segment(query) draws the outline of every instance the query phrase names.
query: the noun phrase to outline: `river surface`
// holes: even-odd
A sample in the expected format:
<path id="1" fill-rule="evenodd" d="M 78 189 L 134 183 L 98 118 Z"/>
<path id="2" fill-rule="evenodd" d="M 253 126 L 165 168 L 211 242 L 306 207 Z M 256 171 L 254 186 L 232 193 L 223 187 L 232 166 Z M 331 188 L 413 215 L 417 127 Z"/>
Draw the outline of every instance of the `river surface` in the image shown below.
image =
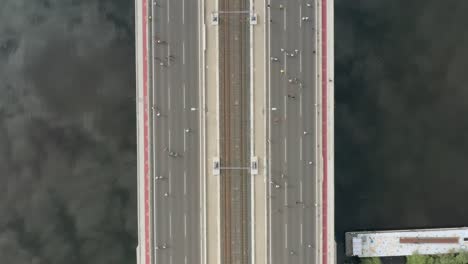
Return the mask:
<path id="1" fill-rule="evenodd" d="M 468 2 L 452 0 L 444 1 L 353 1 L 337 0 L 335 4 L 336 102 L 335 134 L 336 146 L 336 230 L 338 246 L 339 263 L 343 263 L 343 240 L 345 231 L 467 226 L 468 221 L 468 210 L 465 204 L 468 175 L 468 32 L 466 28 L 468 24 Z"/>
<path id="2" fill-rule="evenodd" d="M 64 264 L 113 264 L 136 263 L 135 252 L 137 234 L 136 209 L 136 131 L 135 108 L 134 19 L 133 0 L 1 0 L 0 7 L 0 254 L 1 263 Z"/>

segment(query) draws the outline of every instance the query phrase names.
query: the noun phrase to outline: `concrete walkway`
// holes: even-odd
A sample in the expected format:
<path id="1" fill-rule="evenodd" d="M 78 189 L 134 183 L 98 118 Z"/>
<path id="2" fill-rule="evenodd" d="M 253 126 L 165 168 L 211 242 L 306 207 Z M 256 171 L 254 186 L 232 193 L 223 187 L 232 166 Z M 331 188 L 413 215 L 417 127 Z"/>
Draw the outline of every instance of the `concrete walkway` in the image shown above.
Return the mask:
<path id="1" fill-rule="evenodd" d="M 206 172 L 203 174 L 206 178 L 206 188 L 205 192 L 206 198 L 206 228 L 207 232 L 206 237 L 207 252 L 206 256 L 207 264 L 221 263 L 221 252 L 220 248 L 221 244 L 220 233 L 220 177 L 213 175 L 213 159 L 220 156 L 219 119 L 219 74 L 219 70 L 218 26 L 211 25 L 211 13 L 218 9 L 218 0 L 204 0 L 204 9 L 202 10 L 204 19 L 205 36 L 200 37 L 205 39 L 206 50 L 204 51 L 205 61 L 205 82 L 202 88 L 205 96 L 205 119 L 206 139 L 210 139 L 205 142 L 206 148 L 205 158 Z"/>
<path id="2" fill-rule="evenodd" d="M 266 154 L 267 124 L 267 106 L 266 65 L 267 60 L 266 41 L 266 29 L 268 21 L 266 17 L 266 1 L 262 0 L 251 0 L 251 10 L 257 14 L 257 25 L 251 25 L 251 51 L 253 55 L 251 61 L 251 86 L 252 102 L 251 106 L 253 119 L 251 123 L 253 131 L 252 141 L 252 156 L 257 156 L 259 163 L 258 175 L 251 175 L 252 179 L 251 183 L 252 189 L 252 193 L 251 208 L 252 212 L 251 227 L 253 249 L 252 256 L 252 264 L 267 264 L 267 188 L 268 184 L 267 177 L 267 158 Z"/>

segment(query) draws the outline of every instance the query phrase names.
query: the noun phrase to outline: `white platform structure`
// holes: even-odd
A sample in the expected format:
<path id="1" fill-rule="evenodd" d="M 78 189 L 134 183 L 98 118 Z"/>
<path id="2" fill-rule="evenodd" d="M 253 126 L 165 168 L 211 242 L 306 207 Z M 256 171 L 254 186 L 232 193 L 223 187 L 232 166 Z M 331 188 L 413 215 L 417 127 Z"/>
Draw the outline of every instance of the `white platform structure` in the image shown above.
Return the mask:
<path id="1" fill-rule="evenodd" d="M 350 232 L 346 233 L 346 256 L 371 257 L 406 256 L 415 254 L 426 255 L 454 253 L 468 250 L 468 227 L 462 227 L 458 228 L 428 229 L 405 230 L 385 231 L 357 232 Z"/>

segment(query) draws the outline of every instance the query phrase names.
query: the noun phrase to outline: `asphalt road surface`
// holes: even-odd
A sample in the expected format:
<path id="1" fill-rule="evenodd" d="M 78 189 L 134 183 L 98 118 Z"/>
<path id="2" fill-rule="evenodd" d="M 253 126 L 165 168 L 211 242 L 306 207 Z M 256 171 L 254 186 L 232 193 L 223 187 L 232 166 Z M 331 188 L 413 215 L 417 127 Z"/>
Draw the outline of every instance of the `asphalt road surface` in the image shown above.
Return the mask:
<path id="1" fill-rule="evenodd" d="M 155 248 L 153 254 L 154 263 L 171 264 L 200 263 L 200 183 L 199 166 L 200 162 L 199 147 L 199 128 L 198 107 L 199 103 L 198 60 L 198 1 L 184 0 L 157 0 L 157 2 L 149 1 L 151 21 L 149 30 L 150 52 L 150 96 L 150 104 L 152 111 L 150 128 L 152 132 L 152 142 L 151 146 L 153 186 L 152 191 L 152 208 L 153 244 Z"/>
<path id="2" fill-rule="evenodd" d="M 269 263 L 315 263 L 317 256 L 317 224 L 316 220 L 317 184 L 317 162 L 316 158 L 317 144 L 316 136 L 318 117 L 316 111 L 317 88 L 315 80 L 317 76 L 315 46 L 316 31 L 315 14 L 316 6 L 314 0 L 304 1 L 289 1 L 271 0 L 270 7 L 267 8 L 270 13 L 269 46 L 270 62 L 270 158 L 270 190 L 269 230 L 270 234 Z"/>

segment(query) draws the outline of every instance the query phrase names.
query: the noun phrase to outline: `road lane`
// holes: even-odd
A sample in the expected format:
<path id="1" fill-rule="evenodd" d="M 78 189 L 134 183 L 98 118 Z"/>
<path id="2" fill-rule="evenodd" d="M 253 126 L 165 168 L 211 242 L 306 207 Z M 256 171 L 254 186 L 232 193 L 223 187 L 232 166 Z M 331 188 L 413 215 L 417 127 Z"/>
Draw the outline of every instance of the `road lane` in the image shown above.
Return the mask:
<path id="1" fill-rule="evenodd" d="M 199 149 L 199 129 L 198 114 L 189 109 L 198 105 L 198 3 L 194 1 L 179 0 L 173 1 L 164 0 L 152 5 L 152 27 L 153 41 L 152 45 L 153 69 L 152 105 L 154 106 L 154 123 L 152 127 L 154 141 L 152 145 L 154 153 L 153 161 L 155 182 L 153 208 L 155 230 L 154 234 L 155 246 L 160 248 L 154 251 L 155 263 L 200 263 L 200 243 L 199 166 L 200 162 Z M 182 7 L 184 16 L 180 16 Z"/>
<path id="2" fill-rule="evenodd" d="M 317 189 L 321 187 L 318 178 L 319 172 L 318 137 L 319 129 L 318 124 L 319 120 L 317 104 L 319 98 L 317 97 L 319 88 L 317 80 L 317 63 L 316 52 L 317 48 L 316 31 L 316 15 L 317 13 L 316 6 L 313 2 L 311 7 L 302 6 L 303 16 L 309 17 L 309 21 L 303 23 L 301 30 L 304 37 L 301 42 L 303 47 L 311 47 L 302 49 L 304 57 L 309 59 L 303 61 L 303 68 L 309 70 L 302 73 L 302 79 L 304 83 L 303 92 L 304 98 L 309 98 L 308 103 L 304 104 L 302 111 L 310 114 L 304 117 L 304 131 L 309 134 L 303 135 L 303 146 L 309 146 L 304 149 L 305 161 L 314 163 L 312 164 L 304 163 L 307 169 L 303 176 L 303 186 L 308 186 L 308 191 L 304 192 L 304 205 L 307 209 L 303 215 L 304 231 L 304 245 L 307 253 L 304 257 L 305 263 L 315 262 L 319 256 L 319 245 L 317 245 L 319 233 L 317 220 L 320 216 L 317 205 L 319 201 L 318 193 Z M 311 223 L 306 225 L 305 223 Z"/>
<path id="3" fill-rule="evenodd" d="M 279 58 L 279 61 L 271 61 L 270 80 L 271 107 L 276 107 L 277 111 L 271 111 L 271 129 L 270 133 L 271 145 L 271 192 L 270 263 L 310 263 L 315 260 L 317 245 L 315 245 L 316 237 L 316 217 L 317 213 L 315 208 L 317 183 L 316 178 L 316 124 L 317 120 L 315 107 L 316 97 L 315 41 L 314 22 L 315 5 L 308 8 L 305 1 L 286 1 L 271 0 L 269 11 L 271 12 L 270 49 L 270 57 Z M 302 17 L 309 17 L 303 21 Z"/>
<path id="4" fill-rule="evenodd" d="M 158 6 L 152 5 L 152 19 L 151 23 L 152 39 L 152 54 L 153 58 L 152 73 L 153 85 L 150 90 L 152 91 L 153 123 L 153 139 L 152 146 L 154 154 L 153 158 L 154 178 L 156 182 L 154 192 L 154 206 L 152 209 L 155 216 L 153 220 L 154 224 L 154 245 L 155 247 L 153 259 L 155 263 L 170 263 L 166 248 L 171 246 L 169 235 L 169 222 L 170 206 L 169 202 L 170 196 L 169 189 L 170 177 L 168 164 L 169 160 L 165 150 L 170 144 L 168 112 L 169 105 L 167 99 L 169 97 L 167 89 L 162 89 L 168 85 L 167 64 L 164 59 L 168 40 L 163 38 L 166 32 L 166 27 L 159 26 L 165 17 L 163 9 Z"/>

